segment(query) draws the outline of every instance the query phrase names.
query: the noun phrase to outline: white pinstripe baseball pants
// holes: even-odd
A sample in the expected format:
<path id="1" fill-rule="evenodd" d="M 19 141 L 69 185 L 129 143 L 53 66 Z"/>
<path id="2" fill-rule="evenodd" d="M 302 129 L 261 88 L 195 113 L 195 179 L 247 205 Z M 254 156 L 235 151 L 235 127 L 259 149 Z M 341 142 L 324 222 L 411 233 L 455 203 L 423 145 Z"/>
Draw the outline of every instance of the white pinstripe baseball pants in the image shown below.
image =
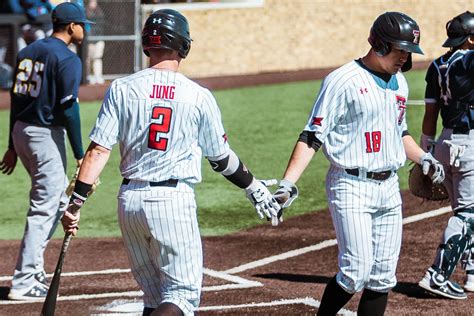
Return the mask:
<path id="1" fill-rule="evenodd" d="M 384 181 L 379 181 L 359 178 L 348 174 L 342 169 L 332 166 L 329 171 L 326 180 L 326 188 L 329 207 L 336 233 L 339 252 L 338 258 L 339 270 L 337 277 L 338 284 L 348 292 L 353 293 L 360 291 L 364 288 L 379 292 L 387 292 L 396 285 L 396 278 L 395 274 L 401 245 L 402 227 L 401 197 L 399 190 L 398 178 L 396 174 Z"/>
<path id="2" fill-rule="evenodd" d="M 144 306 L 154 308 L 165 301 L 176 305 L 187 315 L 192 315 L 199 304 L 201 291 L 203 267 L 202 245 L 198 226 L 193 186 L 180 181 L 176 188 L 170 187 L 150 187 L 147 182 L 132 181 L 127 185 L 122 185 L 118 197 L 118 212 L 119 222 L 133 275 L 144 293 Z"/>

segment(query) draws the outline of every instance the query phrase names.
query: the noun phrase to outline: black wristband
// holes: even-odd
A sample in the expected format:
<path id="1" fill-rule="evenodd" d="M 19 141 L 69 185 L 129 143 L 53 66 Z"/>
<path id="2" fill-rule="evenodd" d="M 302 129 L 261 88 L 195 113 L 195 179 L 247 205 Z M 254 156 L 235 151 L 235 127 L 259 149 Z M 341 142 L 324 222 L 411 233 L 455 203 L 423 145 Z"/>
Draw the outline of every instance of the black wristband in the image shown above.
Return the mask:
<path id="1" fill-rule="evenodd" d="M 92 188 L 92 184 L 87 184 L 79 180 L 76 180 L 74 189 L 74 193 L 82 197 L 87 198 L 88 194 L 91 190 Z"/>
<path id="2" fill-rule="evenodd" d="M 243 163 L 239 159 L 239 165 L 237 169 L 233 174 L 229 175 L 224 175 L 224 177 L 237 186 L 243 189 L 247 188 L 252 182 L 254 178 L 254 177 L 251 172 L 247 169 Z"/>

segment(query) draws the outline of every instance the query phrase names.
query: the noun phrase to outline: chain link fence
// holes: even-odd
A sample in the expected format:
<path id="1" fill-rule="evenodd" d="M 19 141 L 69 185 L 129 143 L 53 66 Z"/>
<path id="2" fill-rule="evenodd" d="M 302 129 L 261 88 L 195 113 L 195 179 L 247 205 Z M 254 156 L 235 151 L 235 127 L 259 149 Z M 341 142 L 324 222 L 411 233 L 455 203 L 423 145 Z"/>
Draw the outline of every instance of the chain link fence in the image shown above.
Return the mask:
<path id="1" fill-rule="evenodd" d="M 91 26 L 87 38 L 87 49 L 86 68 L 87 78 L 90 83 L 101 83 L 105 80 L 109 80 L 124 76 L 139 70 L 141 66 L 140 33 L 141 26 L 140 15 L 140 0 L 85 0 L 84 4 L 88 18 L 97 23 Z"/>

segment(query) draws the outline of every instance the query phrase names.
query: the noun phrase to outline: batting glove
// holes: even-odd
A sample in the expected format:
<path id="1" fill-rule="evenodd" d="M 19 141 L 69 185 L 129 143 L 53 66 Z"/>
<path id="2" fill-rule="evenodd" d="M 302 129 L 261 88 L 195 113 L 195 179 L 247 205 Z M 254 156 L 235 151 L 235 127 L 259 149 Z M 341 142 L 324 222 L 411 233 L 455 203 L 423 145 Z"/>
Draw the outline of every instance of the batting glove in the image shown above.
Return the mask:
<path id="1" fill-rule="evenodd" d="M 449 146 L 450 150 L 450 165 L 455 167 L 459 167 L 460 165 L 460 158 L 464 155 L 466 147 L 465 145 L 458 145 L 449 140 L 444 140 L 443 143 Z"/>
<path id="2" fill-rule="evenodd" d="M 424 175 L 428 175 L 428 174 L 432 168 L 433 172 L 430 177 L 431 177 L 432 182 L 436 184 L 442 183 L 445 177 L 445 174 L 444 169 L 441 163 L 433 157 L 431 153 L 426 153 L 421 157 L 420 162 L 421 167 L 422 165 L 422 170 Z"/>
<path id="3" fill-rule="evenodd" d="M 299 193 L 298 189 L 295 184 L 288 180 L 282 179 L 279 184 L 277 191 L 272 195 L 281 207 L 280 211 L 278 213 L 276 222 L 272 221 L 272 225 L 274 226 L 278 225 L 278 222 L 283 222 L 283 210 L 291 205 L 294 200 L 298 197 Z"/>
<path id="4" fill-rule="evenodd" d="M 280 206 L 274 198 L 266 186 L 276 184 L 276 180 L 258 180 L 254 179 L 252 182 L 245 190 L 247 197 L 255 208 L 258 215 L 262 220 L 265 216 L 270 219 L 270 218 L 277 217 L 278 211 L 280 210 Z"/>

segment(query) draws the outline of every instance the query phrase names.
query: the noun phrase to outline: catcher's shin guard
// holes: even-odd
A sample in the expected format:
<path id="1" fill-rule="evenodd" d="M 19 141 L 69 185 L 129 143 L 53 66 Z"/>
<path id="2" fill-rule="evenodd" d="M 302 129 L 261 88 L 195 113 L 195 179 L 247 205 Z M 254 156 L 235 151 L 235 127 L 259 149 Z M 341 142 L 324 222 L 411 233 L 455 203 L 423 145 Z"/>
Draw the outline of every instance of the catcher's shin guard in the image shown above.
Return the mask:
<path id="1" fill-rule="evenodd" d="M 471 247 L 471 239 L 474 229 L 474 218 L 467 218 L 459 214 L 455 215 L 464 221 L 462 232 L 459 234 L 452 235 L 445 244 L 439 244 L 440 254 L 440 260 L 438 266 L 433 266 L 435 272 L 432 276 L 432 280 L 436 285 L 441 286 L 450 278 L 463 254 L 467 249 Z"/>

